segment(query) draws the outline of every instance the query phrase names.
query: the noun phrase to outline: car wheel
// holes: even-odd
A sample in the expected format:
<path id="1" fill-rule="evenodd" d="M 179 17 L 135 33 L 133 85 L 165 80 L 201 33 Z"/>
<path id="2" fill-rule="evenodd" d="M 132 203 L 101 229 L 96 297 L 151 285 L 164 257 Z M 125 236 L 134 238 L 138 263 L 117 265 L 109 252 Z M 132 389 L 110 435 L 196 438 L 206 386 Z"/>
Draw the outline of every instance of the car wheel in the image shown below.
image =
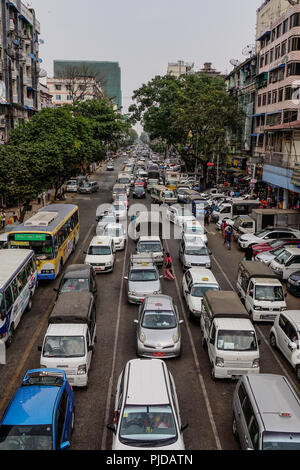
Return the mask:
<path id="1" fill-rule="evenodd" d="M 300 382 L 300 365 L 298 365 L 295 369 L 296 377 L 299 382 Z"/>
<path id="2" fill-rule="evenodd" d="M 73 433 L 75 426 L 75 407 L 74 407 L 72 412 L 71 423 L 71 434 Z"/>
<path id="3" fill-rule="evenodd" d="M 269 341 L 270 339 L 270 344 L 273 349 L 277 348 L 277 344 L 275 336 L 272 332 L 270 335 Z"/>
<path id="4" fill-rule="evenodd" d="M 9 347 L 12 343 L 14 339 L 14 324 L 12 324 L 10 328 L 9 335 L 6 342 L 7 347 Z"/>
<path id="5" fill-rule="evenodd" d="M 214 382 L 216 380 L 215 373 L 215 369 L 213 363 L 211 366 L 211 377 Z"/>
<path id="6" fill-rule="evenodd" d="M 205 350 L 207 347 L 207 343 L 203 335 L 201 342 L 202 344 L 202 346 Z"/>
<path id="7" fill-rule="evenodd" d="M 32 300 L 31 295 L 28 302 L 28 303 L 26 307 L 26 311 L 29 312 L 31 310 L 32 306 Z"/>
<path id="8" fill-rule="evenodd" d="M 236 420 L 234 416 L 233 415 L 232 426 L 232 432 L 236 440 L 238 440 L 238 433 Z"/>

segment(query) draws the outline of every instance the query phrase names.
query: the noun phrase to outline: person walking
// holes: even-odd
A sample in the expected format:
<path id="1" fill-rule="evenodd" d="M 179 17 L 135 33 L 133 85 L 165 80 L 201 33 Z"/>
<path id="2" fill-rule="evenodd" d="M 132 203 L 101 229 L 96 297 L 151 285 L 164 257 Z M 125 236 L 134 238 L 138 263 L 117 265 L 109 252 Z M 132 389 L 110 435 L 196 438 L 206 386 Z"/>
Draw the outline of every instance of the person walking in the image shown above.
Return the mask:
<path id="1" fill-rule="evenodd" d="M 228 250 L 231 250 L 232 234 L 232 230 L 230 226 L 229 225 L 226 229 L 226 239 Z"/>
<path id="2" fill-rule="evenodd" d="M 170 280 L 174 280 L 175 278 L 172 271 L 172 260 L 170 255 L 167 251 L 165 261 L 165 268 L 164 279 Z"/>

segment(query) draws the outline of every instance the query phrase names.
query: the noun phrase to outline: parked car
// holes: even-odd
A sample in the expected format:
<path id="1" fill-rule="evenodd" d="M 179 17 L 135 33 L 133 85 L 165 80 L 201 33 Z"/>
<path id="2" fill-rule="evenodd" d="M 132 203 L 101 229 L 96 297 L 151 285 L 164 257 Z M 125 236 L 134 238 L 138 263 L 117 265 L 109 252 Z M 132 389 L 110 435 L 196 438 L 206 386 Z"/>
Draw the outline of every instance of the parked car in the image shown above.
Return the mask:
<path id="1" fill-rule="evenodd" d="M 79 186 L 77 181 L 75 178 L 74 180 L 70 180 L 66 182 L 66 192 L 77 192 Z"/>
<path id="2" fill-rule="evenodd" d="M 288 278 L 286 284 L 287 290 L 293 295 L 297 297 L 300 297 L 300 270 L 291 274 Z"/>
<path id="3" fill-rule="evenodd" d="M 75 422 L 74 394 L 63 370 L 43 368 L 28 370 L 25 375 L 20 386 L 15 393 L 7 408 L 0 422 L 0 450 L 62 450 L 70 447 L 70 441 Z"/>
<path id="4" fill-rule="evenodd" d="M 182 434 L 189 424 L 182 424 L 174 379 L 164 362 L 158 359 L 135 359 L 127 362 L 118 380 L 114 409 L 114 424 L 106 425 L 113 433 L 112 450 L 152 450 L 156 451 L 177 450 L 185 450 Z"/>
<path id="5" fill-rule="evenodd" d="M 263 244 L 278 239 L 296 239 L 300 238 L 300 231 L 292 228 L 286 227 L 279 228 L 277 227 L 273 227 L 271 228 L 267 228 L 261 231 L 254 234 L 241 235 L 238 240 L 238 243 L 241 249 L 245 249 L 249 247 L 259 243 Z"/>
<path id="6" fill-rule="evenodd" d="M 293 273 L 300 270 L 300 248 L 286 248 L 270 263 L 270 267 L 273 271 L 276 276 L 283 280 L 287 280 Z"/>
<path id="7" fill-rule="evenodd" d="M 293 244 L 295 246 L 300 245 L 300 239 L 293 239 L 287 238 L 289 239 L 277 239 L 273 241 L 263 244 L 259 244 L 252 246 L 254 256 L 258 255 L 262 253 L 269 252 L 278 248 L 282 248 L 286 245 L 292 247 Z"/>
<path id="8" fill-rule="evenodd" d="M 297 247 L 300 243 L 298 240 L 296 243 L 289 242 L 282 244 L 281 242 L 280 246 L 274 249 L 267 251 L 262 252 L 258 254 L 255 256 L 255 260 L 258 261 L 262 262 L 267 265 L 270 265 L 271 262 L 287 248 L 290 248 Z"/>
<path id="9" fill-rule="evenodd" d="M 114 166 L 112 162 L 108 162 L 107 165 L 107 171 L 114 171 Z"/>

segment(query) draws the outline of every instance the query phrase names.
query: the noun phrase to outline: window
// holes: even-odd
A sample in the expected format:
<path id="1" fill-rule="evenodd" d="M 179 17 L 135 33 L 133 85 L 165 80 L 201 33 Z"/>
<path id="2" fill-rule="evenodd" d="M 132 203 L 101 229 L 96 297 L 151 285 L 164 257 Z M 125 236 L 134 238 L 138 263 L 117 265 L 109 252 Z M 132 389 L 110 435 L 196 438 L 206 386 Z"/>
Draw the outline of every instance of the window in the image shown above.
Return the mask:
<path id="1" fill-rule="evenodd" d="M 55 90 L 60 91 L 62 89 L 61 85 L 56 84 L 55 86 Z"/>
<path id="2" fill-rule="evenodd" d="M 238 395 L 240 402 L 241 406 L 242 406 L 244 401 L 247 396 L 244 386 L 241 384 L 238 390 Z"/>
<path id="3" fill-rule="evenodd" d="M 13 295 L 14 301 L 18 298 L 19 294 L 18 287 L 16 279 L 14 279 L 11 284 L 12 291 Z"/>
<path id="4" fill-rule="evenodd" d="M 276 31 L 275 27 L 272 31 L 271 36 L 271 42 L 273 42 L 275 40 L 276 36 Z"/>
<path id="5" fill-rule="evenodd" d="M 262 99 L 262 95 L 259 95 L 258 98 L 258 107 L 261 107 Z"/>
<path id="6" fill-rule="evenodd" d="M 259 429 L 258 424 L 255 418 L 253 417 L 249 428 L 249 432 L 252 443 L 253 446 L 255 450 L 258 450 L 259 448 Z"/>
<path id="7" fill-rule="evenodd" d="M 300 62 L 292 62 L 287 65 L 287 76 L 298 75 L 300 75 Z"/>
<path id="8" fill-rule="evenodd" d="M 284 101 L 283 100 L 283 90 L 285 89 L 281 88 L 278 90 L 278 102 Z"/>
<path id="9" fill-rule="evenodd" d="M 264 57 L 263 54 L 260 58 L 260 68 L 264 67 Z"/>
<path id="10" fill-rule="evenodd" d="M 284 315 L 280 315 L 279 320 L 279 326 L 285 333 L 288 323 L 289 323 L 287 319 Z"/>
<path id="11" fill-rule="evenodd" d="M 72 96 L 71 95 L 67 95 L 67 101 L 71 101 L 72 100 Z"/>
<path id="12" fill-rule="evenodd" d="M 275 52 L 275 60 L 279 59 L 280 57 L 280 51 L 281 53 L 280 49 L 280 45 L 278 45 L 277 47 L 276 45 Z"/>
<path id="13" fill-rule="evenodd" d="M 266 102 L 267 96 L 265 92 L 263 95 L 263 101 L 262 99 L 263 103 L 262 103 L 264 107 L 266 104 Z"/>
<path id="14" fill-rule="evenodd" d="M 61 100 L 61 95 L 56 95 L 56 100 L 59 100 L 57 101 Z"/>
<path id="15" fill-rule="evenodd" d="M 5 293 L 6 307 L 7 313 L 11 307 L 12 306 L 14 302 L 13 295 L 12 293 L 11 286 L 10 286 L 6 289 Z"/>
<path id="16" fill-rule="evenodd" d="M 248 396 L 247 396 L 242 407 L 244 416 L 246 423 L 247 427 L 249 426 L 251 418 L 252 418 L 253 414 L 253 410 Z"/>
<path id="17" fill-rule="evenodd" d="M 274 90 L 272 94 L 272 103 L 276 103 L 277 101 L 277 90 Z"/>
<path id="18" fill-rule="evenodd" d="M 268 105 L 271 104 L 272 94 L 271 90 L 269 93 L 268 91 L 268 102 L 267 100 Z"/>
<path id="19" fill-rule="evenodd" d="M 288 52 L 295 51 L 296 51 L 300 50 L 300 37 L 292 37 L 289 39 L 288 48 Z"/>
<path id="20" fill-rule="evenodd" d="M 284 111 L 284 113 L 283 122 L 286 123 L 296 121 L 298 117 L 298 111 L 296 110 L 286 110 L 288 111 Z M 285 238 L 289 237 L 288 236 L 288 234 L 285 234 Z"/>
<path id="21" fill-rule="evenodd" d="M 294 27 L 296 27 L 300 25 L 300 13 L 296 13 L 292 15 L 291 14 L 290 21 L 290 29 Z"/>
<path id="22" fill-rule="evenodd" d="M 284 41 L 281 45 L 281 56 L 284 56 L 286 54 L 287 50 L 287 41 Z"/>
<path id="23" fill-rule="evenodd" d="M 268 65 L 269 61 L 269 53 L 268 51 L 265 55 L 265 66 Z"/>
<path id="24" fill-rule="evenodd" d="M 274 49 L 271 49 L 270 52 L 270 64 L 273 62 L 274 58 Z"/>
<path id="25" fill-rule="evenodd" d="M 286 19 L 283 23 L 282 30 L 282 34 L 285 34 L 288 30 L 288 21 L 290 20 Z"/>
<path id="26" fill-rule="evenodd" d="M 281 24 L 277 26 L 276 31 L 276 38 L 278 39 L 282 34 L 282 24 Z"/>
<path id="27" fill-rule="evenodd" d="M 285 100 L 291 100 L 292 98 L 293 91 L 292 87 L 288 86 L 289 87 L 285 87 Z"/>
<path id="28" fill-rule="evenodd" d="M 66 90 L 70 90 L 69 91 L 71 90 L 71 85 L 66 85 Z"/>

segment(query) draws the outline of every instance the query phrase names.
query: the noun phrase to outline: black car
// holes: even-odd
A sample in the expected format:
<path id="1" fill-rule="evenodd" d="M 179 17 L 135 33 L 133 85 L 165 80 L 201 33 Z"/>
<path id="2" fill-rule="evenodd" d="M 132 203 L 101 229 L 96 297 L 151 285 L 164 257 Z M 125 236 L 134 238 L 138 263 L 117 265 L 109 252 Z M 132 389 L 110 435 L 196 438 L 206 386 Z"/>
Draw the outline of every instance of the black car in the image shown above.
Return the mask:
<path id="1" fill-rule="evenodd" d="M 146 198 L 146 194 L 145 189 L 142 185 L 138 185 L 134 187 L 133 192 L 132 194 L 133 198 Z"/>
<path id="2" fill-rule="evenodd" d="M 57 293 L 57 298 L 61 295 L 66 292 L 89 292 L 93 294 L 95 301 L 97 296 L 97 287 L 95 275 L 94 270 L 92 266 L 87 264 L 75 264 L 69 266 L 65 271 L 60 282 L 59 287 L 54 289 Z"/>
<path id="3" fill-rule="evenodd" d="M 300 271 L 298 271 L 291 274 L 287 280 L 286 287 L 287 285 L 287 290 L 292 294 L 297 297 L 300 297 Z"/>

